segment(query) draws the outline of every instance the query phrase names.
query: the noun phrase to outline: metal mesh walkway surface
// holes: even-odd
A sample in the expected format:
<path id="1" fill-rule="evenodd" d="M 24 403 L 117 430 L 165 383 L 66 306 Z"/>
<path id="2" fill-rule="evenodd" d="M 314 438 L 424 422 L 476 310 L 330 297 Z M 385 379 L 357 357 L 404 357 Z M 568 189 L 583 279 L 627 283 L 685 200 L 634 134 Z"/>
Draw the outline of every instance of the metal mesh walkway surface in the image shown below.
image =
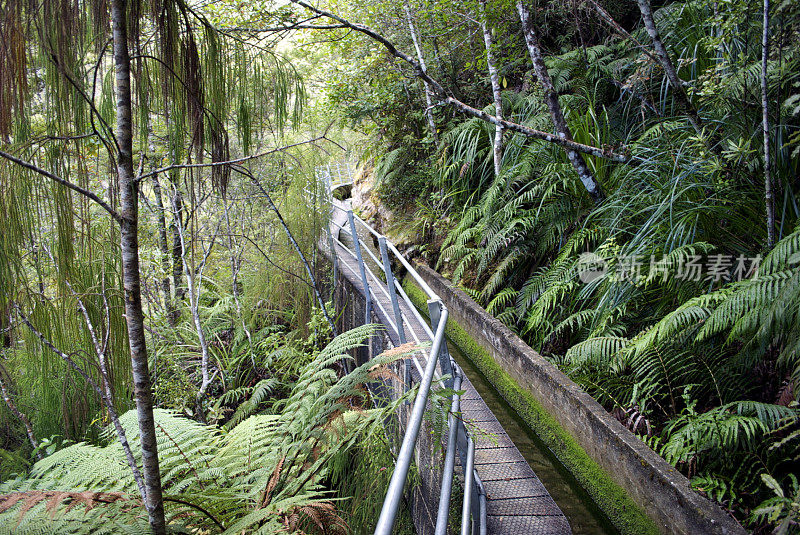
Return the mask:
<path id="1" fill-rule="evenodd" d="M 441 501 L 435 533 L 444 534 L 448 530 L 446 509 L 450 508 L 450 481 L 453 471 L 464 491 L 460 533 L 523 534 L 571 534 L 568 521 L 489 408 L 449 355 L 443 340 L 443 325 L 439 328 L 439 318 L 446 320 L 446 308 L 392 244 L 352 213 L 348 204 L 334 201 L 330 231 L 324 247 L 340 277 L 345 277 L 367 303 L 367 319 L 372 314 L 384 325 L 392 344 L 396 346 L 406 342 L 431 343 L 434 349 L 421 351 L 415 358 L 406 360 L 404 381 L 425 388 L 425 374 L 430 372 L 429 359 L 438 360 L 428 384 L 444 384 L 464 393 L 453 398 L 453 413 L 449 415 L 449 426 L 442 434 L 442 445 L 432 452 L 418 445 L 413 419 L 413 407 L 401 416 L 401 433 L 414 432 L 414 437 L 404 437 L 416 454 L 418 464 L 428 463 L 441 471 L 440 488 L 421 489 L 426 501 L 433 509 Z M 415 308 L 392 271 L 390 257 L 413 277 L 429 295 L 430 325 Z M 391 484 L 376 533 L 390 533 L 397 512 L 385 510 L 399 507 L 399 498 L 393 499 Z M 393 474 L 394 486 L 402 491 L 408 467 L 398 466 Z M 417 396 L 415 403 L 431 404 L 426 397 Z M 457 447 L 448 449 L 448 443 L 453 437 Z M 449 529 L 459 525 L 456 519 L 451 519 Z M 404 453 L 401 448 L 398 458 L 399 466 Z M 464 466 L 474 469 L 465 475 Z M 433 455 L 444 456 L 444 460 L 434 459 Z"/>

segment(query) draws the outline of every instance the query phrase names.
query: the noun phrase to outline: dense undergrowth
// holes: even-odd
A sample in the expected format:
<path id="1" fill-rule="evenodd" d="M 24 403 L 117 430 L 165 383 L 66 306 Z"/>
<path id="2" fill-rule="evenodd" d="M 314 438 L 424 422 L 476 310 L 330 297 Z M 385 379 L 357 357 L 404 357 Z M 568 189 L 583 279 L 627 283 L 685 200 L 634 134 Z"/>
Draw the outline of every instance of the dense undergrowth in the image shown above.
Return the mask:
<path id="1" fill-rule="evenodd" d="M 797 201 L 800 152 L 800 3 L 780 0 L 767 12 L 769 52 L 762 62 L 762 5 L 740 0 L 655 2 L 654 23 L 681 80 L 674 86 L 639 18 L 645 0 L 520 3 L 338 2 L 331 10 L 374 27 L 403 50 L 416 50 L 451 99 L 545 132 L 554 131 L 545 87 L 533 71 L 516 8 L 531 11 L 551 81 L 574 140 L 601 150 L 582 159 L 605 196 L 594 203 L 562 148 L 508 129 L 502 137 L 502 160 L 493 165 L 494 125 L 461 115 L 412 80 L 419 70 L 387 56 L 383 47 L 333 23 L 299 36 L 288 32 L 320 22 L 285 6 L 169 1 L 47 2 L 37 5 L 16 1 L 4 3 L 0 73 L 0 380 L 4 402 L 0 417 L 1 524 L 34 532 L 53 531 L 39 520 L 55 513 L 60 531 L 147 529 L 135 473 L 144 463 L 137 434 L 147 427 L 161 449 L 169 527 L 192 531 L 369 530 L 391 458 L 359 382 L 370 378 L 368 368 L 339 381 L 329 364 L 369 333 L 361 331 L 330 340 L 331 313 L 323 303 L 315 244 L 325 224 L 326 194 L 312 168 L 329 155 L 332 119 L 351 130 L 340 136 L 375 164 L 377 198 L 394 213 L 387 225 L 416 236 L 416 250 L 591 393 L 629 429 L 691 478 L 692 484 L 757 532 L 799 530 L 800 395 L 800 209 Z M 775 218 L 767 224 L 761 96 L 765 96 Z M 158 428 L 148 424 L 150 380 Z M 111 12 L 127 32 L 112 34 Z M 602 22 L 601 11 L 617 19 L 618 27 Z M 500 98 L 491 102 L 490 77 Z"/>
<path id="2" fill-rule="evenodd" d="M 173 411 L 160 408 L 156 413 L 162 478 L 168 522 L 173 532 L 275 533 L 281 531 L 317 531 L 327 533 L 359 533 L 369 529 L 377 514 L 382 490 L 388 482 L 390 457 L 382 423 L 402 399 L 375 409 L 363 385 L 401 355 L 379 357 L 341 378 L 335 368 L 350 357 L 347 353 L 375 332 L 375 326 L 368 325 L 343 334 L 319 350 L 312 342 L 303 353 L 286 341 L 282 348 L 297 363 L 266 385 L 263 380 L 248 388 L 231 389 L 217 399 L 217 404 L 237 407 L 216 424 L 202 424 Z M 110 428 L 101 435 L 100 445 L 82 442 L 56 450 L 34 465 L 27 474 L 8 479 L 0 485 L 0 531 L 11 533 L 109 533 L 132 532 L 150 533 L 136 496 L 136 486 L 114 433 Z M 251 369 L 253 373 L 265 372 L 277 364 L 274 352 L 257 350 L 251 357 L 264 359 Z M 135 410 L 120 417 L 134 445 L 134 456 L 139 457 Z M 360 459 L 354 470 L 353 458 Z M 283 389 L 286 395 L 273 395 Z"/>
<path id="3" fill-rule="evenodd" d="M 502 167 L 496 176 L 492 165 L 494 126 L 479 119 L 466 119 L 437 106 L 438 144 L 425 128 L 421 91 L 406 101 L 400 77 L 367 61 L 357 66 L 382 93 L 369 93 L 347 85 L 358 97 L 349 100 L 348 118 L 373 137 L 377 196 L 394 214 L 387 228 L 415 229 L 418 252 L 591 393 L 626 426 L 690 478 L 694 488 L 720 503 L 752 530 L 798 530 L 797 473 L 800 456 L 800 333 L 798 326 L 800 303 L 800 232 L 797 207 L 800 124 L 798 103 L 800 14 L 797 3 L 779 2 L 771 13 L 773 47 L 767 65 L 776 202 L 776 244 L 768 245 L 764 195 L 764 168 L 759 85 L 761 70 L 761 6 L 750 3 L 693 0 L 668 3 L 656 11 L 656 24 L 705 127 L 698 135 L 653 55 L 634 2 L 602 3 L 633 36 L 624 37 L 598 21 L 590 3 L 538 5 L 541 37 L 549 53 L 545 60 L 575 141 L 613 149 L 631 156 L 625 165 L 594 156 L 583 156 L 606 195 L 602 203 L 593 203 L 561 148 L 506 131 Z M 458 98 L 494 114 L 484 52 L 476 25 L 472 40 L 435 49 L 455 33 L 457 16 L 431 5 L 419 5 L 416 15 L 422 33 L 430 36 L 426 53 L 440 62 L 428 67 Z M 513 7 L 499 4 L 490 10 L 506 118 L 548 132 L 553 126 L 541 90 L 533 76 Z M 389 34 L 399 29 L 352 8 Z M 346 100 L 339 83 L 331 92 L 334 103 Z"/>

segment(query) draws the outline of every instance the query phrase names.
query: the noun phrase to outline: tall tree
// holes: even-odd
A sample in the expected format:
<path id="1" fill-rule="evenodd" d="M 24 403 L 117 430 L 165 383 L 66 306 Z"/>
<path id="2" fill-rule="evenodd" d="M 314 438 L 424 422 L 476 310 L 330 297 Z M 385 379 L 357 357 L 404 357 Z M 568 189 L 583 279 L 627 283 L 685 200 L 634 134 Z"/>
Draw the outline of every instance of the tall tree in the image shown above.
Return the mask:
<path id="1" fill-rule="evenodd" d="M 116 155 L 120 206 L 119 218 L 126 322 L 130 347 L 136 405 L 139 426 L 143 469 L 146 494 L 144 498 L 151 528 L 156 535 L 166 534 L 166 526 L 160 476 L 151 384 L 148 363 L 141 294 L 138 231 L 138 184 L 134 173 L 133 158 L 133 136 L 131 84 L 131 63 L 128 45 L 128 13 L 125 0 L 111 0 L 111 17 L 113 33 L 113 52 L 115 75 L 116 115 L 117 122 L 116 137 L 118 150 Z"/>
<path id="2" fill-rule="evenodd" d="M 405 0 L 403 5 L 411 37 L 416 51 L 418 62 L 423 70 L 427 70 L 426 64 L 421 41 L 408 0 Z M 425 112 L 426 117 L 430 131 L 436 144 L 438 145 L 438 136 L 437 129 L 433 113 L 433 91 L 428 81 L 423 80 L 427 106 Z"/>
<path id="3" fill-rule="evenodd" d="M 528 8 L 522 0 L 518 0 L 517 7 L 520 18 L 525 39 L 538 81 L 544 93 L 544 97 L 554 126 L 559 137 L 566 140 L 572 140 L 572 133 L 566 121 L 551 79 L 544 61 L 538 36 Z M 581 154 L 574 150 L 566 149 L 569 160 L 589 194 L 595 202 L 601 202 L 604 196 L 600 186 Z"/>
<path id="4" fill-rule="evenodd" d="M 769 29 L 769 20 L 770 0 L 763 0 L 762 50 L 760 83 L 761 89 L 763 146 L 764 158 L 764 176 L 767 232 L 767 248 L 772 248 L 775 243 L 775 221 L 773 191 L 769 109 L 768 90 Z"/>
<path id="5" fill-rule="evenodd" d="M 486 0 L 480 0 L 479 5 L 480 25 L 486 50 L 487 66 L 489 72 L 493 95 L 495 110 L 495 116 L 502 121 L 503 118 L 503 106 L 500 81 L 493 50 L 494 44 L 487 16 L 487 4 Z M 493 155 L 495 175 L 499 175 L 501 170 L 503 154 L 503 137 L 504 129 L 502 125 L 495 125 L 495 136 L 493 146 Z"/>

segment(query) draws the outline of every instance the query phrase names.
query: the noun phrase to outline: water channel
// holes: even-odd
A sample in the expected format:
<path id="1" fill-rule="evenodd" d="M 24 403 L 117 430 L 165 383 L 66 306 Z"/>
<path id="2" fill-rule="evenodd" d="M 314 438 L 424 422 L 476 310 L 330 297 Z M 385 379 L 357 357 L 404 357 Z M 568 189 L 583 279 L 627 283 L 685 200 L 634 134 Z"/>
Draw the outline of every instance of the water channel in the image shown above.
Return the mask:
<path id="1" fill-rule="evenodd" d="M 561 464 L 530 428 L 524 422 L 481 373 L 453 342 L 448 339 L 448 346 L 453 357 L 460 366 L 528 463 L 567 518 L 575 535 L 611 535 L 619 533 L 573 477 Z"/>

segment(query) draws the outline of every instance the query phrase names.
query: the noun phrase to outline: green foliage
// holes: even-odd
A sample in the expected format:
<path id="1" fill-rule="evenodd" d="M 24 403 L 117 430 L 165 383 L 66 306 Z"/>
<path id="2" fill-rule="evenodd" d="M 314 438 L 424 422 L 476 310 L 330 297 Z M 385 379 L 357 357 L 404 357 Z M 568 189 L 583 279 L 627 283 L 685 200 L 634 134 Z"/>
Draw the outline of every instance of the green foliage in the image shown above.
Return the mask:
<path id="1" fill-rule="evenodd" d="M 375 167 L 375 182 L 378 193 L 382 201 L 389 207 L 407 210 L 410 200 L 420 197 L 424 197 L 431 187 L 432 177 L 425 171 L 426 167 L 420 165 L 419 157 L 404 145 L 380 157 Z"/>
<path id="2" fill-rule="evenodd" d="M 384 366 L 403 355 L 379 357 L 340 379 L 331 366 L 350 357 L 346 353 L 376 331 L 369 325 L 341 334 L 317 354 L 301 371 L 300 378 L 278 414 L 252 415 L 226 430 L 210 425 L 204 425 L 159 408 L 156 412 L 160 463 L 169 523 L 176 530 L 199 529 L 230 533 L 273 533 L 284 528 L 343 531 L 344 525 L 325 485 L 332 467 L 340 465 L 366 437 L 374 437 L 382 428 L 383 420 L 394 411 L 397 403 L 388 403 L 384 409 L 365 409 L 369 400 L 362 385 L 373 378 L 376 366 Z M 62 533 L 101 532 L 135 528 L 142 511 L 136 495 L 135 485 L 112 430 L 107 430 L 105 447 L 81 443 L 61 449 L 34 465 L 29 476 L 5 482 L 0 487 L 0 524 L 17 533 L 36 533 L 43 518 L 53 517 L 54 524 Z M 141 453 L 138 447 L 136 415 L 133 410 L 120 417 L 139 460 Z M 10 498 L 23 493 L 62 491 L 61 498 L 52 502 L 29 493 L 23 501 L 9 502 Z M 103 494 L 118 496 L 112 503 L 102 503 Z M 67 493 L 91 491 L 80 500 Z M 374 509 L 373 497 L 358 497 Z"/>
<path id="3" fill-rule="evenodd" d="M 777 526 L 773 532 L 777 535 L 784 535 L 790 533 L 796 533 L 800 522 L 800 485 L 794 473 L 789 475 L 791 486 L 787 494 L 779 483 L 773 478 L 767 474 L 760 474 L 764 484 L 774 492 L 775 496 L 761 503 L 753 512 L 753 518 L 760 520 L 765 520 Z"/>
<path id="4" fill-rule="evenodd" d="M 563 151 L 506 131 L 501 172 L 495 177 L 492 158 L 493 126 L 474 118 L 445 120 L 438 108 L 440 146 L 424 151 L 424 131 L 411 141 L 393 128 L 420 124 L 421 90 L 414 97 L 418 106 L 406 105 L 395 73 L 385 72 L 372 56 L 357 67 L 371 74 L 369 85 L 386 92 L 371 95 L 378 114 L 371 119 L 389 134 L 373 152 L 382 153 L 378 176 L 424 205 L 428 192 L 415 194 L 417 167 L 428 158 L 441 200 L 440 225 L 418 235 L 430 261 L 494 315 L 560 367 L 609 409 L 624 414 L 636 413 L 645 424 L 633 430 L 694 480 L 694 485 L 732 510 L 743 523 L 760 501 L 775 495 L 758 476 L 764 465 L 784 489 L 791 489 L 786 461 L 793 453 L 769 449 L 795 411 L 786 407 L 800 392 L 798 313 L 800 306 L 797 159 L 797 98 L 800 16 L 796 3 L 784 2 L 772 7 L 771 52 L 767 65 L 776 203 L 778 244 L 767 250 L 760 93 L 761 55 L 760 6 L 738 0 L 719 2 L 688 0 L 666 4 L 655 11 L 656 24 L 705 128 L 700 135 L 692 128 L 659 63 L 649 56 L 650 44 L 634 2 L 601 3 L 632 36 L 630 40 L 610 31 L 589 4 L 575 9 L 551 2 L 541 5 L 536 15 L 550 74 L 575 141 L 628 153 L 633 163 L 619 165 L 596 157 L 583 157 L 607 195 L 600 205 L 591 205 Z M 504 79 L 503 104 L 505 118 L 548 132 L 553 127 L 538 85 L 525 75 L 530 66 L 511 6 L 492 6 L 490 16 L 517 41 L 498 30 L 496 55 Z M 478 109 L 495 113 L 486 80 L 483 44 L 479 36 L 458 43 L 464 78 L 450 84 L 454 95 Z M 427 47 L 429 73 L 448 83 L 448 56 L 438 56 L 430 42 L 450 29 L 424 6 L 416 15 L 429 29 Z M 728 275 L 691 277 L 682 272 L 690 260 L 709 265 L 716 257 L 733 259 Z M 589 260 L 605 267 L 590 280 L 583 279 Z M 779 517 L 765 513 L 751 521 L 777 523 Z M 397 29 L 373 19 L 374 24 L 395 36 Z M 484 86 L 469 77 L 475 69 Z"/>

